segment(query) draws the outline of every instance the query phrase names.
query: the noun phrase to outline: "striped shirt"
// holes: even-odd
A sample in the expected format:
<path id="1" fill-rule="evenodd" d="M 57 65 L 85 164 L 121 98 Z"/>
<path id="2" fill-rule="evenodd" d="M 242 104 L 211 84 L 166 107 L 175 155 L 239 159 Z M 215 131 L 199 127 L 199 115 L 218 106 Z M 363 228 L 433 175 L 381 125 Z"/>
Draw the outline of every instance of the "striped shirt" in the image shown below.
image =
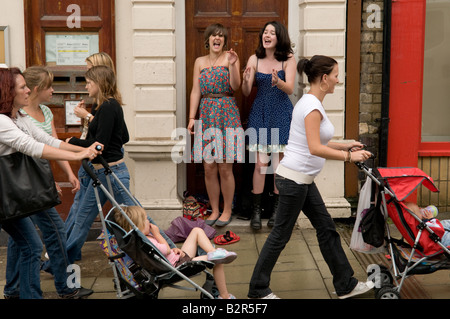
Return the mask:
<path id="1" fill-rule="evenodd" d="M 45 118 L 44 122 L 41 122 L 35 119 L 26 113 L 27 112 L 23 109 L 20 110 L 22 114 L 26 114 L 33 124 L 42 129 L 47 133 L 52 136 L 52 127 L 53 115 L 51 111 L 47 106 L 43 105 L 39 105 L 43 113 Z"/>

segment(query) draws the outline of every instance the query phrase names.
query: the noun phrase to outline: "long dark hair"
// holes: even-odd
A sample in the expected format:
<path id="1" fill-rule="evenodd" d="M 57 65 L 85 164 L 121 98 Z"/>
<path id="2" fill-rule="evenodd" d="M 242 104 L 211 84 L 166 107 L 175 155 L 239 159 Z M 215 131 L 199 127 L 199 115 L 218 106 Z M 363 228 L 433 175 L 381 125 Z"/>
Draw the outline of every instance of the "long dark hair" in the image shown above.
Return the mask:
<path id="1" fill-rule="evenodd" d="M 310 60 L 305 58 L 300 59 L 297 65 L 297 70 L 300 75 L 304 72 L 307 75 L 309 83 L 313 83 L 319 79 L 320 81 L 324 74 L 330 74 L 337 63 L 337 61 L 330 57 L 319 55 L 314 55 Z"/>
<path id="2" fill-rule="evenodd" d="M 15 91 L 16 79 L 17 75 L 23 75 L 19 68 L 10 68 L 8 69 L 4 68 L 0 68 L 0 113 L 11 117 L 14 104 L 14 99 L 16 95 Z"/>
<path id="3" fill-rule="evenodd" d="M 277 43 L 275 51 L 275 58 L 279 61 L 288 61 L 289 55 L 293 54 L 293 50 L 291 46 L 291 41 L 287 30 L 285 26 L 281 23 L 277 21 L 271 21 L 266 23 L 264 27 L 260 30 L 259 37 L 259 44 L 255 52 L 257 57 L 260 59 L 266 58 L 266 51 L 263 46 L 263 42 L 262 37 L 267 26 L 270 25 L 274 26 L 276 31 Z"/>

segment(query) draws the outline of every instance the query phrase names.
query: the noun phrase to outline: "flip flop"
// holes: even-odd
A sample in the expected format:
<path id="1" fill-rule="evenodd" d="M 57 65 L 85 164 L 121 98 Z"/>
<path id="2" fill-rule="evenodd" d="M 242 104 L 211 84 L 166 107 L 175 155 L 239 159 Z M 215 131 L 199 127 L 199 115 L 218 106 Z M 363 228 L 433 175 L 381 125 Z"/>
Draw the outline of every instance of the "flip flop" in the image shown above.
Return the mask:
<path id="1" fill-rule="evenodd" d="M 233 232 L 231 231 L 226 231 L 226 233 L 222 235 L 220 235 L 214 238 L 214 243 L 218 245 L 226 245 L 234 243 L 239 241 L 240 239 L 240 237 Z"/>

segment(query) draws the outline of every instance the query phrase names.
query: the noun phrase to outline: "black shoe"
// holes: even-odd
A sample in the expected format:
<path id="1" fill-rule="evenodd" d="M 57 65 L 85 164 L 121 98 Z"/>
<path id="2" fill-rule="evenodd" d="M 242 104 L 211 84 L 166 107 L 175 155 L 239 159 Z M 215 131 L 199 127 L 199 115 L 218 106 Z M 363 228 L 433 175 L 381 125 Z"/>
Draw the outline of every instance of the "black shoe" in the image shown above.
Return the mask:
<path id="1" fill-rule="evenodd" d="M 86 297 L 92 294 L 93 292 L 93 290 L 80 287 L 80 288 L 69 294 L 63 295 L 59 295 L 60 298 L 65 299 L 80 299 L 84 297 Z"/>
<path id="2" fill-rule="evenodd" d="M 20 299 L 20 296 L 18 295 L 4 295 L 4 299 L 7 300 L 11 300 Z"/>

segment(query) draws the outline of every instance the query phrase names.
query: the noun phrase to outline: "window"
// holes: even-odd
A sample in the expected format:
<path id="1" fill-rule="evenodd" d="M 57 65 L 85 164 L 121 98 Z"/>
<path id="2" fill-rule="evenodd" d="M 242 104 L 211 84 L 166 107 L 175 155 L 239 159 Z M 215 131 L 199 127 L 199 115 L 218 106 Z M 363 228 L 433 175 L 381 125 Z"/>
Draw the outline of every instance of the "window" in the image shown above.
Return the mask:
<path id="1" fill-rule="evenodd" d="M 442 142 L 450 142 L 450 127 L 449 123 L 450 115 L 450 2 L 446 0 L 426 0 L 426 7 L 425 38 L 424 61 L 423 94 L 422 115 L 422 126 L 421 135 L 422 143 L 431 142 L 437 142 L 441 147 L 446 145 Z M 435 144 L 434 148 L 439 145 Z"/>

